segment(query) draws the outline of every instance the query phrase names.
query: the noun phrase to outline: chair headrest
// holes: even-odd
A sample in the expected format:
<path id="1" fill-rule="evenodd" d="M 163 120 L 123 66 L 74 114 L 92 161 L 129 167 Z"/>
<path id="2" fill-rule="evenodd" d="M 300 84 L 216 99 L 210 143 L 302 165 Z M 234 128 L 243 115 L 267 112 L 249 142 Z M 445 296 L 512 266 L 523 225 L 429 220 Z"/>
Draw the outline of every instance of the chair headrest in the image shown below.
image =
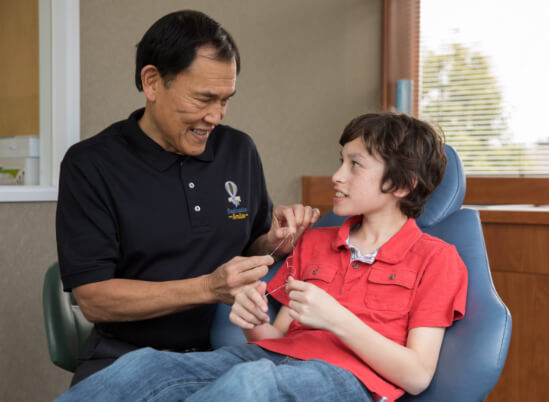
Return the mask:
<path id="1" fill-rule="evenodd" d="M 447 165 L 445 173 L 441 182 L 433 192 L 428 199 L 423 213 L 417 220 L 418 226 L 423 227 L 431 226 L 443 220 L 452 213 L 461 208 L 465 196 L 466 186 L 465 174 L 462 163 L 456 151 L 450 146 L 446 144 L 445 151 L 447 158 Z"/>

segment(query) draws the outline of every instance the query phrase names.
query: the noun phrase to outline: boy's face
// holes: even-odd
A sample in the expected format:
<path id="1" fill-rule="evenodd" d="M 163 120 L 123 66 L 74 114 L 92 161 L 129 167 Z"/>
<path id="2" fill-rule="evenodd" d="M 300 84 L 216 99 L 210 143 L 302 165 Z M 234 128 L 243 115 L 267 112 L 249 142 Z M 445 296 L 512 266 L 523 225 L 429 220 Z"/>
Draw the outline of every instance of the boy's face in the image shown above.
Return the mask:
<path id="1" fill-rule="evenodd" d="M 381 157 L 375 153 L 371 154 L 367 151 L 360 137 L 344 145 L 341 153 L 342 161 L 340 168 L 331 176 L 335 192 L 333 212 L 339 216 L 355 215 L 363 215 L 370 218 L 379 215 L 401 213 L 397 201 L 408 193 L 400 190 L 392 193 L 381 193 L 381 181 L 385 167 L 385 163 Z"/>

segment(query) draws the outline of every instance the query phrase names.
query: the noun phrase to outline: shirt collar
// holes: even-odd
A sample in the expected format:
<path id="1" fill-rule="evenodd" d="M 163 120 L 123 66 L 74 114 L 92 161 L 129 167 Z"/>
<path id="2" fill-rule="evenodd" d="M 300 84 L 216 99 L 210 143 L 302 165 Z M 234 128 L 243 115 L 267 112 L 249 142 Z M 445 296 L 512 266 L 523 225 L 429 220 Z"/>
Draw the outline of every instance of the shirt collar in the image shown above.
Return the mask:
<path id="1" fill-rule="evenodd" d="M 165 171 L 175 162 L 185 157 L 172 152 L 165 151 L 162 147 L 149 137 L 138 125 L 138 120 L 143 116 L 145 109 L 143 108 L 132 113 L 126 122 L 123 130 L 130 143 L 134 146 L 137 152 L 146 162 L 159 171 Z M 210 135 L 205 150 L 202 154 L 190 157 L 205 162 L 209 162 L 214 159 L 214 155 L 211 138 L 214 133 L 215 129 Z"/>
<path id="2" fill-rule="evenodd" d="M 400 230 L 394 235 L 384 244 L 380 247 L 376 257 L 376 261 L 383 261 L 387 263 L 394 264 L 401 262 L 405 258 L 407 253 L 419 238 L 421 237 L 422 233 L 413 218 L 409 218 Z M 359 215 L 348 218 L 341 226 L 338 230 L 336 237 L 332 243 L 332 247 L 336 250 L 347 245 L 347 239 L 351 229 L 355 224 L 360 224 L 363 217 Z"/>

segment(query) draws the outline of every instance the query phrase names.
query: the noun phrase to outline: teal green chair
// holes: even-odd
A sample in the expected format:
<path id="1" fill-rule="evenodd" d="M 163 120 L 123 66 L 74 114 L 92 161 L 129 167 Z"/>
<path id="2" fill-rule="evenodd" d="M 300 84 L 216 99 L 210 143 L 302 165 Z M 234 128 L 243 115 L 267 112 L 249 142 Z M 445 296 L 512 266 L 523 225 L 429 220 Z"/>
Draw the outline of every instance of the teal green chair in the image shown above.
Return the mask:
<path id="1" fill-rule="evenodd" d="M 93 324 L 86 320 L 75 300 L 72 293 L 64 292 L 60 277 L 59 265 L 55 263 L 48 269 L 44 279 L 43 290 L 43 310 L 48 347 L 51 360 L 56 365 L 73 373 L 77 367 L 79 350 L 90 334 Z"/>

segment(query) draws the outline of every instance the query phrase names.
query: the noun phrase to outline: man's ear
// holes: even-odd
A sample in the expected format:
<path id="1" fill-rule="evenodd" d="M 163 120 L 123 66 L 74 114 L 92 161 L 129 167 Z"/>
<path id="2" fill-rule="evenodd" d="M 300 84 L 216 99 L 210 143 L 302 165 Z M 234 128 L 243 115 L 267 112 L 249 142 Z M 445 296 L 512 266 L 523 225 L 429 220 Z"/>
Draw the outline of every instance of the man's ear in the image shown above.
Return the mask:
<path id="1" fill-rule="evenodd" d="M 148 102 L 154 102 L 156 99 L 158 91 L 163 84 L 162 78 L 158 70 L 155 66 L 151 65 L 147 65 L 142 68 L 141 73 L 141 79 L 143 91 L 146 97 Z"/>

